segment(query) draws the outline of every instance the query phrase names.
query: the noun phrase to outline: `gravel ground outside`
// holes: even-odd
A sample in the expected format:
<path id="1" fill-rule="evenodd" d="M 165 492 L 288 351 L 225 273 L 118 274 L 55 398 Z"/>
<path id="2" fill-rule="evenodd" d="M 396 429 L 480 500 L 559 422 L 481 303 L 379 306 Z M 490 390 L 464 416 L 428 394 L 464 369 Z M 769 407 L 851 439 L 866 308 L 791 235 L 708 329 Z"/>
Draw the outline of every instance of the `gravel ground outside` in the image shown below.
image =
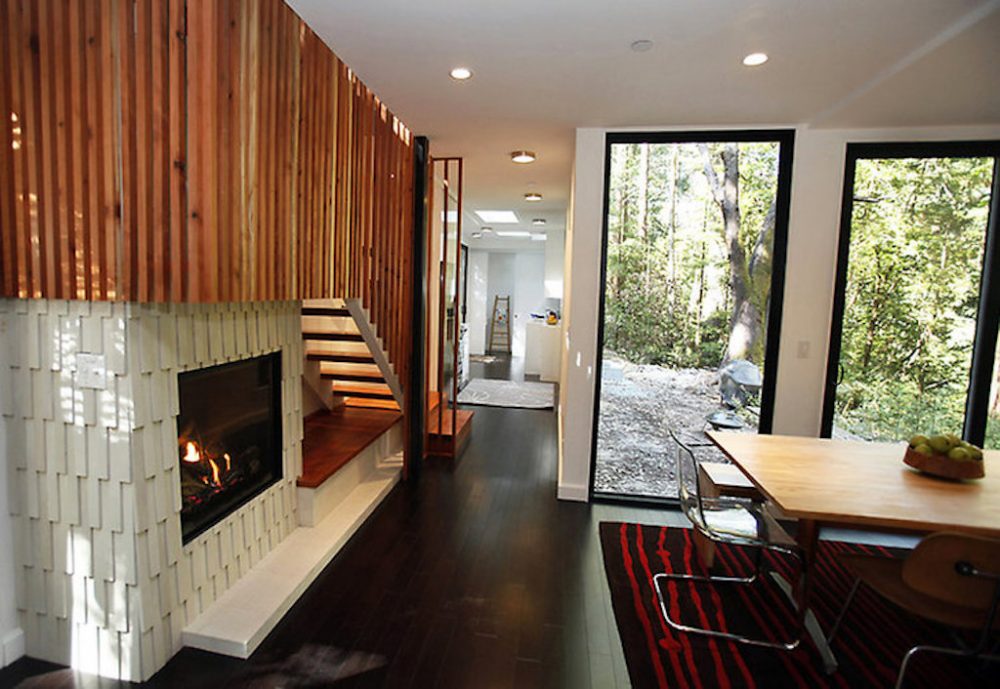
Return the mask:
<path id="1" fill-rule="evenodd" d="M 676 450 L 666 433 L 668 429 L 693 442 L 704 442 L 705 419 L 711 413 L 724 408 L 720 402 L 718 371 L 710 369 L 671 369 L 655 365 L 634 364 L 605 352 L 601 388 L 601 410 L 598 425 L 598 444 L 594 486 L 597 492 L 676 498 L 677 494 Z M 697 450 L 699 461 L 726 461 L 714 447 Z"/>

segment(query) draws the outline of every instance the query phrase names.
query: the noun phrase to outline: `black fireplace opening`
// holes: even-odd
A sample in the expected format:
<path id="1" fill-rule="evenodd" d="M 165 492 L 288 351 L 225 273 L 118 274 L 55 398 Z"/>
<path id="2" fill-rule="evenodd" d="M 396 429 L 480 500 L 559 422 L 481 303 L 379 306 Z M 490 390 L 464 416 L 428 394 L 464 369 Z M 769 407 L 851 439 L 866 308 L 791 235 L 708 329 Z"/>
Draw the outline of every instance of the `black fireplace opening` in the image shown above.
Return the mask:
<path id="1" fill-rule="evenodd" d="M 266 355 L 179 374 L 179 394 L 180 412 L 177 420 L 180 476 L 182 500 L 181 519 L 183 543 L 187 543 L 282 478 L 281 377 L 281 354 L 277 352 Z"/>

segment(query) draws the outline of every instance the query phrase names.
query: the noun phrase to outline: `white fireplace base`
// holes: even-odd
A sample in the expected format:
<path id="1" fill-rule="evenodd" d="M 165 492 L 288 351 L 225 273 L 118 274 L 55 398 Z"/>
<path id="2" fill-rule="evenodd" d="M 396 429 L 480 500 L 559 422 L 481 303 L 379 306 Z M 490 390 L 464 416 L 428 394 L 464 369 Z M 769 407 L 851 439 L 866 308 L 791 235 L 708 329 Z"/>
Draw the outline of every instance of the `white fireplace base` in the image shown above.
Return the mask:
<path id="1" fill-rule="evenodd" d="M 290 608 L 399 481 L 402 458 L 401 453 L 380 464 L 381 468 L 369 474 L 324 518 L 314 527 L 299 527 L 290 534 L 239 581 L 224 593 L 182 631 L 183 645 L 244 659 L 249 657 Z"/>
<path id="2" fill-rule="evenodd" d="M 182 648 L 182 632 L 298 529 L 296 479 L 301 473 L 303 351 L 300 301 L 179 305 L 0 299 L 0 408 L 7 434 L 5 471 L 9 480 L 17 613 L 27 655 L 112 679 L 144 682 Z M 282 479 L 187 544 L 183 544 L 178 453 L 179 373 L 262 355 L 282 352 Z"/>

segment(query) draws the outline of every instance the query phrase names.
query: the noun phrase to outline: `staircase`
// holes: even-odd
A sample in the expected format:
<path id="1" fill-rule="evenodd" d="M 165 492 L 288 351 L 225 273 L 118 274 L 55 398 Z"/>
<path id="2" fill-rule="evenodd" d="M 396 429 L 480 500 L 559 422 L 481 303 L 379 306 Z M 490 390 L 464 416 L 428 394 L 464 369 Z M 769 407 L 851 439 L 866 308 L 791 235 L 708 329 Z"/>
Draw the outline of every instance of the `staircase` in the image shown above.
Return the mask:
<path id="1" fill-rule="evenodd" d="M 302 326 L 307 365 L 307 379 L 312 378 L 312 386 L 323 386 L 315 392 L 331 406 L 365 407 L 399 411 L 403 402 L 401 388 L 394 369 L 389 361 L 374 326 L 358 300 L 329 300 L 304 300 L 302 310 Z"/>

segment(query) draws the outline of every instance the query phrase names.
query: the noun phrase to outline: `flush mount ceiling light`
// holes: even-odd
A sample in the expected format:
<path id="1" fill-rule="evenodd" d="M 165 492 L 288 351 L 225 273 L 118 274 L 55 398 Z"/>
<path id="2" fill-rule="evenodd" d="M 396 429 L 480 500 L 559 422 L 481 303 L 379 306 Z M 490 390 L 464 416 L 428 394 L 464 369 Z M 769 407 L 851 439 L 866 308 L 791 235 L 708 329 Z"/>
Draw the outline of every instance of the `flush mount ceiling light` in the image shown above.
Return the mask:
<path id="1" fill-rule="evenodd" d="M 509 210 L 477 210 L 475 212 L 483 222 L 487 222 L 495 224 L 517 224 L 519 221 L 515 213 Z"/>
<path id="2" fill-rule="evenodd" d="M 742 61 L 745 66 L 758 66 L 764 64 L 769 59 L 767 54 L 760 52 L 752 53 L 744 57 Z"/>
<path id="3" fill-rule="evenodd" d="M 493 234 L 494 232 L 492 228 L 492 227 L 487 226 L 483 226 L 482 228 L 481 226 L 481 234 Z"/>
<path id="4" fill-rule="evenodd" d="M 546 220 L 543 218 L 536 218 L 532 220 L 532 225 L 538 226 L 542 226 L 546 224 Z"/>
<path id="5" fill-rule="evenodd" d="M 510 155 L 512 162 L 519 164 L 526 164 L 534 162 L 536 159 L 536 154 L 531 151 L 522 150 L 512 152 Z"/>
<path id="6" fill-rule="evenodd" d="M 650 50 L 653 46 L 653 41 L 646 39 L 641 39 L 633 42 L 630 45 L 631 50 L 635 52 L 646 52 Z"/>
<path id="7" fill-rule="evenodd" d="M 527 238 L 531 236 L 531 233 L 526 231 L 499 231 L 495 234 L 500 237 L 515 238 Z"/>
<path id="8" fill-rule="evenodd" d="M 451 78 L 458 81 L 462 81 L 470 79 L 472 76 L 472 72 L 469 68 L 463 67 L 454 67 L 450 72 Z"/>
<path id="9" fill-rule="evenodd" d="M 474 232 L 470 235 L 473 239 L 477 239 L 482 237 L 482 232 Z"/>
<path id="10" fill-rule="evenodd" d="M 524 194 L 524 200 L 530 202 L 537 202 L 542 200 L 542 194 L 537 192 L 529 192 Z"/>

